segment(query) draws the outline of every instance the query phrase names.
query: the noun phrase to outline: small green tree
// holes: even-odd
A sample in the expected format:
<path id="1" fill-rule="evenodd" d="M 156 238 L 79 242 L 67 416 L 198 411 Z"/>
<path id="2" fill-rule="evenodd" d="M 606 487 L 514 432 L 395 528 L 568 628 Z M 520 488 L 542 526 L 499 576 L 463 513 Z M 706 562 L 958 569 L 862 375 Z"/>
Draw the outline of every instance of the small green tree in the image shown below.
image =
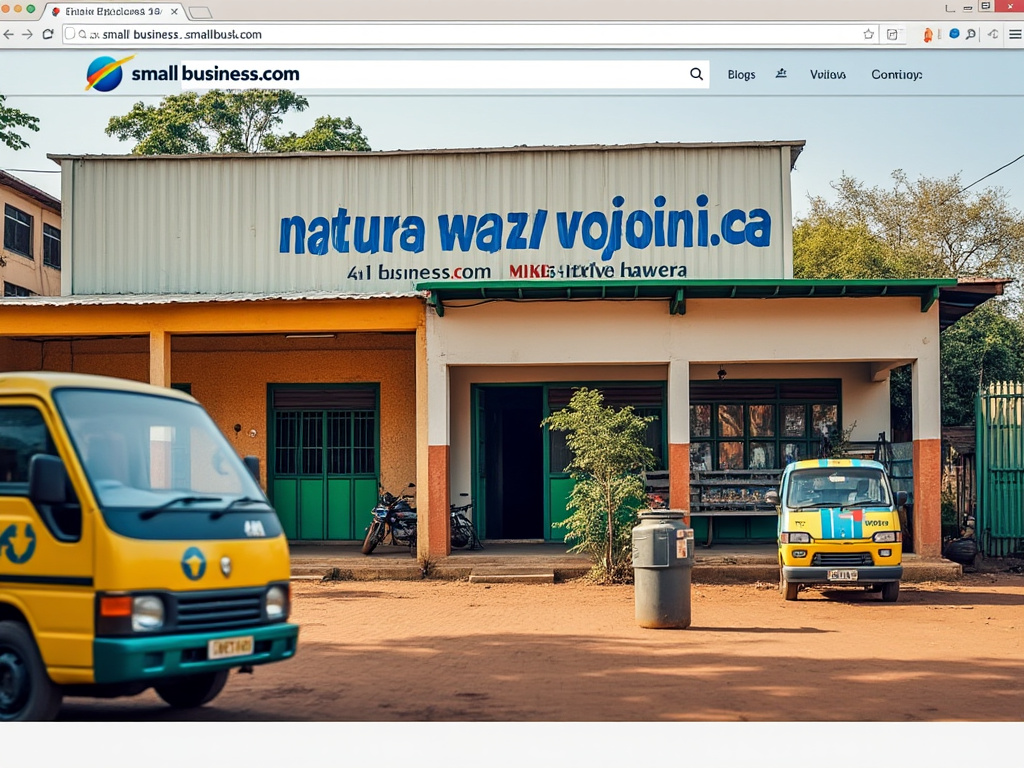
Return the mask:
<path id="1" fill-rule="evenodd" d="M 21 128 L 38 132 L 38 118 L 16 108 L 5 106 L 6 97 L 0 93 L 0 142 L 13 150 L 23 149 L 29 146 L 16 129 Z"/>
<path id="2" fill-rule="evenodd" d="M 628 575 L 628 562 L 631 549 L 631 532 L 638 520 L 638 509 L 646 497 L 644 481 L 639 473 L 655 465 L 655 453 L 643 442 L 647 426 L 655 417 L 637 416 L 630 405 L 617 410 L 603 405 L 603 396 L 599 391 L 581 387 L 575 392 L 568 405 L 542 421 L 552 430 L 566 432 L 566 443 L 573 457 L 565 469 L 576 482 L 567 505 L 570 516 L 560 524 L 567 529 L 566 542 L 576 541 L 569 551 L 586 553 L 594 559 L 596 575 L 605 581 L 621 581 Z"/>

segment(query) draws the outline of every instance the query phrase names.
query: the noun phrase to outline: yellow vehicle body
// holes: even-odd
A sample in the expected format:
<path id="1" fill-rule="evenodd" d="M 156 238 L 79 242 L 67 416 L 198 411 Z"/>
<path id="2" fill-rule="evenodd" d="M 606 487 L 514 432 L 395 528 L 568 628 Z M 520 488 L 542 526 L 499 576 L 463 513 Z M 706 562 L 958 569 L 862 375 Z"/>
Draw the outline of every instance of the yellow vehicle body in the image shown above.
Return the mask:
<path id="1" fill-rule="evenodd" d="M 210 700 L 196 686 L 220 689 L 227 670 L 291 658 L 296 650 L 298 627 L 288 622 L 289 549 L 275 513 L 249 470 L 196 401 L 187 394 L 122 380 L 93 376 L 35 372 L 0 374 L 0 719 L 39 719 L 54 715 L 62 694 L 128 695 L 153 687 L 175 706 Z"/>
<path id="2" fill-rule="evenodd" d="M 778 552 L 780 569 L 780 588 L 787 600 L 796 600 L 800 587 L 807 585 L 857 586 L 881 592 L 883 601 L 897 600 L 902 571 L 902 535 L 897 506 L 906 499 L 892 492 L 884 466 L 874 461 L 854 459 L 822 459 L 793 462 L 783 472 L 778 493 L 774 499 L 779 508 Z"/>

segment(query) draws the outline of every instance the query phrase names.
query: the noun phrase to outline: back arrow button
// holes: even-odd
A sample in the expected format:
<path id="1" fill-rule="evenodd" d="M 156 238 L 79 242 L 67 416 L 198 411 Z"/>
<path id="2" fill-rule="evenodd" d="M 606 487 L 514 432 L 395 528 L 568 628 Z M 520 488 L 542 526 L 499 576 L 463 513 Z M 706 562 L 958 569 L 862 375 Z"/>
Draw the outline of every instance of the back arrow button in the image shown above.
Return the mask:
<path id="1" fill-rule="evenodd" d="M 8 28 L 3 34 L 4 37 L 8 39 L 10 38 L 12 34 L 10 30 Z"/>

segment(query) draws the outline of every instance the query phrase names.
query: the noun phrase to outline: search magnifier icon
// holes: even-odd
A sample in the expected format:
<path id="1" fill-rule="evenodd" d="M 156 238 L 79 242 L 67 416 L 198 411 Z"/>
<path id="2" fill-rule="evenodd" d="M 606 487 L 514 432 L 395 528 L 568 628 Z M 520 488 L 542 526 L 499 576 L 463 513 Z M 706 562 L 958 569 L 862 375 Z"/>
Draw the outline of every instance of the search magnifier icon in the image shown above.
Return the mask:
<path id="1" fill-rule="evenodd" d="M 691 78 L 696 79 L 703 81 L 702 70 L 698 67 L 693 67 L 690 71 Z"/>
<path id="2" fill-rule="evenodd" d="M 976 37 L 976 30 L 972 29 L 968 29 L 966 35 L 966 39 L 968 40 L 972 39 Z"/>

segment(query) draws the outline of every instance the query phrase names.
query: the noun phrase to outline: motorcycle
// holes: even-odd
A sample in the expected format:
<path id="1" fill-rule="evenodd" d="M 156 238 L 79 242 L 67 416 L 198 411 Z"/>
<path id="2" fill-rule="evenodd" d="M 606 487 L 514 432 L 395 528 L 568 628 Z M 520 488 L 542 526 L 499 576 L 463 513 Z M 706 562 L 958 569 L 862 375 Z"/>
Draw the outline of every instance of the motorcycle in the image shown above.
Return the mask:
<path id="1" fill-rule="evenodd" d="M 451 546 L 455 548 L 484 549 L 478 537 L 469 513 L 473 506 L 471 502 L 460 506 L 450 505 L 450 526 Z M 464 492 L 461 496 L 468 496 Z"/>
<path id="2" fill-rule="evenodd" d="M 364 555 L 370 555 L 378 545 L 390 537 L 390 544 L 407 546 L 414 555 L 417 537 L 417 514 L 410 501 L 413 497 L 407 493 L 397 496 L 379 488 L 378 502 L 372 511 L 373 519 L 367 531 L 361 550 Z M 415 488 L 414 484 L 409 484 L 408 489 Z"/>
<path id="3" fill-rule="evenodd" d="M 390 544 L 408 546 L 411 552 L 415 548 L 417 540 L 417 513 L 410 503 L 413 496 L 407 492 L 398 497 L 379 488 L 378 504 L 372 509 L 373 519 L 368 529 L 361 550 L 364 555 L 369 555 L 386 539 L 390 538 Z M 472 502 L 460 506 L 450 505 L 450 526 L 451 546 L 455 548 L 484 549 L 468 513 L 472 508 Z M 408 489 L 414 488 L 415 484 L 409 484 Z"/>

